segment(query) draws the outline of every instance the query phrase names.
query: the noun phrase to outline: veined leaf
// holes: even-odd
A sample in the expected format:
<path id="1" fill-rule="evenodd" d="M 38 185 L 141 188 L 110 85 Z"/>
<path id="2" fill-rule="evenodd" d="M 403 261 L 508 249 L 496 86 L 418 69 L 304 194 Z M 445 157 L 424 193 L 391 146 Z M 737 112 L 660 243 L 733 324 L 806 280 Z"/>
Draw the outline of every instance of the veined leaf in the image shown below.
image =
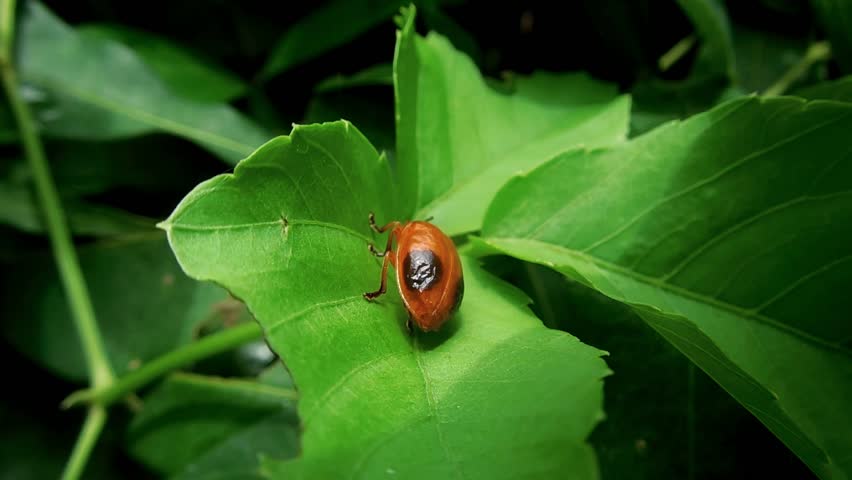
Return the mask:
<path id="1" fill-rule="evenodd" d="M 295 412 L 296 394 L 294 390 L 242 379 L 226 379 L 192 374 L 178 373 L 171 376 L 144 398 L 144 406 L 128 427 L 128 442 L 131 455 L 151 468 L 176 480 L 215 478 L 220 479 L 261 479 L 258 461 L 260 456 L 281 459 L 294 457 L 298 451 L 298 422 Z"/>
<path id="2" fill-rule="evenodd" d="M 19 63 L 22 79 L 27 85 L 27 95 L 36 110 L 35 114 L 47 134 L 55 136 L 98 140 L 133 136 L 159 130 L 183 137 L 199 144 L 227 161 L 234 162 L 246 156 L 272 136 L 228 105 L 194 101 L 175 94 L 126 46 L 114 41 L 89 35 L 80 35 L 50 12 L 37 1 L 26 3 L 25 15 L 21 22 Z"/>
<path id="3" fill-rule="evenodd" d="M 304 429 L 301 458 L 284 463 L 266 461 L 266 469 L 274 478 L 372 478 L 389 473 L 411 479 L 473 475 L 489 478 L 547 478 L 556 474 L 578 478 L 596 478 L 596 460 L 584 439 L 601 417 L 601 378 L 608 373 L 599 351 L 564 333 L 546 329 L 526 306 L 527 298 L 479 269 L 475 261 L 464 258 L 465 292 L 460 313 L 436 335 L 405 333 L 405 311 L 391 281 L 388 295 L 373 304 L 362 296 L 379 285 L 380 263 L 366 248 L 373 239 L 366 219 L 372 209 L 381 222 L 399 218 L 388 164 L 353 125 L 343 121 L 319 125 L 296 126 L 290 135 L 270 141 L 236 167 L 234 174 L 220 175 L 196 187 L 163 225 L 182 268 L 192 277 L 221 284 L 246 303 L 264 329 L 268 342 L 286 363 L 300 391 L 299 412 Z"/>
<path id="4" fill-rule="evenodd" d="M 497 195 L 486 218 L 482 242 L 498 251 L 549 266 L 630 306 L 649 324 L 724 387 L 823 478 L 846 478 L 852 471 L 852 416 L 848 407 L 852 392 L 852 329 L 843 288 L 852 280 L 852 164 L 847 132 L 852 128 L 852 105 L 836 102 L 746 98 L 732 101 L 682 123 L 669 124 L 618 148 L 564 154 L 525 176 L 515 178 Z"/>
<path id="5" fill-rule="evenodd" d="M 174 91 L 183 97 L 203 102 L 223 102 L 231 100 L 245 93 L 246 85 L 235 75 L 207 60 L 201 59 L 199 54 L 191 51 L 163 37 L 144 31 L 117 24 L 98 23 L 85 25 L 78 28 L 78 34 L 103 38 L 118 41 L 133 49 L 150 68 Z"/>
<path id="6" fill-rule="evenodd" d="M 431 216 L 451 235 L 478 230 L 488 204 L 500 186 L 514 174 L 535 167 L 558 153 L 580 145 L 597 146 L 619 142 L 625 138 L 628 126 L 630 101 L 627 96 L 618 96 L 615 86 L 600 83 L 582 74 L 557 75 L 540 72 L 529 77 L 518 77 L 513 80 L 511 95 L 488 86 L 471 59 L 454 49 L 444 37 L 432 32 L 424 38 L 414 32 L 414 13 L 412 8 L 403 19 L 403 25 L 398 34 L 394 65 L 400 183 L 405 192 L 404 209 L 420 219 Z"/>

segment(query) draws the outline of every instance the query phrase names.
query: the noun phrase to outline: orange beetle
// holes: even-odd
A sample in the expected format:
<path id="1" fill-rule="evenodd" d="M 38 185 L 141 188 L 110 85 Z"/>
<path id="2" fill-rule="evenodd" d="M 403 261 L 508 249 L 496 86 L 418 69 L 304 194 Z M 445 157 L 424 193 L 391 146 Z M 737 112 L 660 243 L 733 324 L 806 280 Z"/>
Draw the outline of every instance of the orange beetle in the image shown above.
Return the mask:
<path id="1" fill-rule="evenodd" d="M 377 257 L 384 257 L 382 268 L 380 288 L 376 291 L 363 293 L 366 300 L 372 300 L 386 292 L 386 282 L 388 262 L 396 269 L 398 287 L 409 316 L 406 326 L 410 333 L 412 321 L 423 331 L 436 331 L 457 312 L 463 298 L 464 286 L 462 267 L 456 247 L 452 240 L 434 225 L 426 221 L 413 221 L 403 224 L 398 221 L 393 221 L 381 227 L 377 227 L 373 213 L 369 214 L 370 227 L 379 234 L 391 229 L 385 250 L 379 253 L 371 243 L 369 248 Z M 398 243 L 395 253 L 392 249 L 394 237 Z"/>

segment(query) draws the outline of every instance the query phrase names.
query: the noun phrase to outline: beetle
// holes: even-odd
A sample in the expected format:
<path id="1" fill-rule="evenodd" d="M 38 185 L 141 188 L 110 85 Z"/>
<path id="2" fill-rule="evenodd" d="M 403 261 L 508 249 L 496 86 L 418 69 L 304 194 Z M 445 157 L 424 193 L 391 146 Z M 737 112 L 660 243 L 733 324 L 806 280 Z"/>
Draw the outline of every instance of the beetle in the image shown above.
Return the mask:
<path id="1" fill-rule="evenodd" d="M 377 251 L 373 245 L 369 245 L 370 251 L 378 257 L 383 257 L 380 289 L 362 294 L 369 302 L 386 293 L 387 271 L 389 262 L 396 271 L 397 285 L 409 317 L 406 323 L 407 331 L 412 332 L 412 322 L 425 332 L 437 331 L 459 310 L 464 294 L 464 281 L 461 261 L 455 245 L 451 239 L 436 226 L 428 221 L 412 221 L 404 223 L 395 220 L 378 228 L 372 211 L 369 215 L 370 228 L 379 233 L 390 232 L 384 251 Z M 394 238 L 397 244 L 396 251 L 392 249 Z"/>

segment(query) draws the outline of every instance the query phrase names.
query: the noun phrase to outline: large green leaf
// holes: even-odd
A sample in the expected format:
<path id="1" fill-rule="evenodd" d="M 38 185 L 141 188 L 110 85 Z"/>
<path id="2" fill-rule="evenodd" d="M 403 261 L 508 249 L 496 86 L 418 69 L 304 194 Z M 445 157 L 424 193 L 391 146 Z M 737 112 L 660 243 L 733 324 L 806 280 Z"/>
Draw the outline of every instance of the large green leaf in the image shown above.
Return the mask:
<path id="1" fill-rule="evenodd" d="M 513 179 L 499 194 L 490 208 L 483 230 L 484 242 L 498 251 L 549 266 L 630 306 L 648 323 L 724 387 L 823 478 L 847 478 L 852 470 L 852 416 L 848 407 L 852 392 L 852 358 L 848 349 L 852 335 L 843 287 L 852 279 L 849 261 L 852 257 L 852 170 L 847 133 L 852 127 L 852 105 L 836 102 L 746 98 L 732 101 L 682 123 L 668 124 L 619 148 L 563 154 L 530 174 Z"/>
<path id="2" fill-rule="evenodd" d="M 20 27 L 20 43 L 19 62 L 22 79 L 26 84 L 42 128 L 48 135 L 89 139 L 106 139 L 126 137 L 156 131 L 164 131 L 193 141 L 228 161 L 234 162 L 247 155 L 271 136 L 227 104 L 198 102 L 173 93 L 131 49 L 121 43 L 93 35 L 81 35 L 60 20 L 37 1 L 27 3 Z"/>
<path id="3" fill-rule="evenodd" d="M 478 230 L 487 206 L 500 186 L 514 173 L 532 168 L 565 150 L 582 145 L 593 146 L 615 143 L 624 139 L 628 126 L 630 102 L 628 97 L 617 95 L 616 86 L 600 83 L 583 74 L 559 75 L 541 72 L 528 77 L 516 77 L 510 86 L 512 93 L 498 90 L 488 85 L 470 59 L 453 48 L 447 39 L 433 32 L 423 38 L 414 32 L 414 12 L 409 10 L 398 36 L 394 67 L 400 184 L 405 194 L 402 200 L 407 211 L 416 211 L 414 218 L 434 217 L 450 235 Z"/>
<path id="4" fill-rule="evenodd" d="M 151 359 L 193 339 L 195 326 L 218 312 L 217 303 L 227 299 L 226 292 L 213 285 L 193 281 L 181 272 L 162 233 L 155 230 L 143 236 L 99 242 L 79 249 L 80 263 L 92 299 L 109 360 L 117 375 L 127 372 L 142 362 Z M 35 361 L 62 376 L 77 381 L 87 379 L 87 372 L 82 352 L 53 257 L 48 252 L 37 255 L 20 255 L 14 264 L 5 266 L 0 284 L 0 308 L 3 318 L 0 328 L 13 345 Z"/>
<path id="5" fill-rule="evenodd" d="M 389 21 L 394 13 L 404 2 L 400 0 L 331 0 L 315 10 L 297 23 L 287 28 L 280 40 L 278 41 L 259 75 L 263 79 L 268 79 L 292 67 L 347 43 L 383 21 Z"/>
<path id="6" fill-rule="evenodd" d="M 189 374 L 173 374 L 144 398 L 144 406 L 127 428 L 130 454 L 149 467 L 176 480 L 215 478 L 222 480 L 260 478 L 259 457 L 283 459 L 294 457 L 298 451 L 298 422 L 295 411 L 296 394 L 294 390 L 242 379 L 228 379 Z"/>
<path id="7" fill-rule="evenodd" d="M 479 269 L 476 263 L 464 256 L 465 292 L 460 313 L 438 334 L 405 333 L 405 311 L 394 288 L 377 303 L 366 302 L 362 294 L 379 286 L 380 263 L 366 248 L 372 237 L 366 217 L 373 210 L 381 222 L 399 218 L 389 166 L 355 127 L 345 121 L 295 127 L 290 136 L 273 139 L 236 167 L 234 174 L 220 175 L 196 187 L 163 224 L 181 266 L 195 279 L 218 282 L 244 301 L 263 327 L 269 343 L 287 364 L 300 391 L 299 414 L 304 427 L 302 456 L 294 461 L 265 463 L 272 475 L 290 478 L 372 478 L 390 473 L 411 479 L 465 475 L 486 478 L 596 478 L 595 456 L 583 440 L 601 417 L 601 379 L 608 372 L 599 351 L 564 333 L 546 329 L 526 307 L 527 298 Z"/>
<path id="8" fill-rule="evenodd" d="M 79 34 L 94 36 L 118 41 L 133 49 L 148 66 L 174 91 L 183 97 L 205 102 L 222 102 L 231 100 L 245 93 L 246 85 L 235 75 L 214 64 L 210 60 L 201 58 L 198 52 L 194 52 L 163 37 L 144 31 L 117 24 L 87 24 L 78 28 Z"/>

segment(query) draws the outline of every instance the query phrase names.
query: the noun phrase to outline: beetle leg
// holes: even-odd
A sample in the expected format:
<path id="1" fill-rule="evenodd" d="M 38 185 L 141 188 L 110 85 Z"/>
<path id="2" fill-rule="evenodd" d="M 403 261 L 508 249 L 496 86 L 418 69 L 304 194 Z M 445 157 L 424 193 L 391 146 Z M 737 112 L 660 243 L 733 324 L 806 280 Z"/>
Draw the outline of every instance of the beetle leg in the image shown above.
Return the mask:
<path id="1" fill-rule="evenodd" d="M 387 254 L 387 250 L 379 252 L 371 242 L 368 246 L 371 253 L 377 257 L 381 258 L 385 256 Z"/>
<path id="2" fill-rule="evenodd" d="M 397 228 L 401 224 L 397 221 L 392 221 L 381 227 L 378 227 L 376 223 L 374 214 L 371 211 L 369 214 L 369 222 L 371 229 L 378 233 L 383 233 L 388 230 L 393 228 L 393 229 Z"/>
<path id="3" fill-rule="evenodd" d="M 379 290 L 372 292 L 368 292 L 364 293 L 364 297 L 368 300 L 371 300 L 385 293 L 386 292 L 387 270 L 389 261 L 395 264 L 393 261 L 393 255 L 388 255 L 392 250 L 392 246 L 393 240 L 398 231 L 394 230 L 388 237 L 387 243 L 384 252 L 377 252 L 372 244 L 369 245 L 372 252 L 379 257 L 383 257 L 381 279 L 381 284 Z"/>
<path id="4" fill-rule="evenodd" d="M 412 318 L 409 316 L 407 320 L 405 325 L 407 333 L 410 335 L 413 333 L 413 325 Z"/>
<path id="5" fill-rule="evenodd" d="M 368 300 L 372 300 L 377 297 L 383 295 L 386 291 L 386 287 L 387 269 L 388 263 L 390 256 L 385 255 L 382 265 L 381 282 L 380 287 L 377 291 L 371 292 L 367 292 L 362 295 Z"/>

